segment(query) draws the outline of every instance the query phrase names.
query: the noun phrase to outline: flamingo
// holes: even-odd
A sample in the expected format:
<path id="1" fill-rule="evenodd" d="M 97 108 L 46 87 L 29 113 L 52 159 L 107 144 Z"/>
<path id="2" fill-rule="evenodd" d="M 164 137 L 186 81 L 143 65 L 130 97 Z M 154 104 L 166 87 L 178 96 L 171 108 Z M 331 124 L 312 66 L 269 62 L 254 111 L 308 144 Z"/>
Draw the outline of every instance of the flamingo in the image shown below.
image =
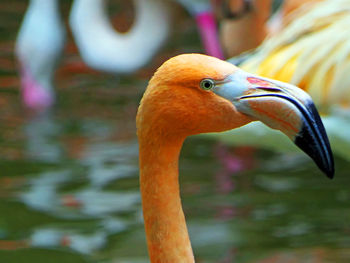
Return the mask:
<path id="1" fill-rule="evenodd" d="M 332 178 L 334 174 L 334 167 L 332 154 L 326 133 L 317 111 L 309 95 L 300 89 L 292 85 L 248 73 L 227 62 L 209 56 L 197 54 L 183 54 L 170 59 L 159 68 L 151 79 L 140 103 L 136 120 L 139 149 L 140 185 L 146 236 L 149 254 L 152 263 L 159 262 L 194 262 L 194 258 L 183 212 L 180 198 L 178 176 L 178 159 L 182 145 L 186 137 L 200 133 L 217 132 L 236 128 L 258 119 L 270 127 L 281 131 L 312 158 L 318 166 L 328 177 Z"/>
<path id="2" fill-rule="evenodd" d="M 92 68 L 102 71 L 113 73 L 130 73 L 144 66 L 155 54 L 167 38 L 169 31 L 169 12 L 168 5 L 160 0 L 134 0 L 136 13 L 134 24 L 128 32 L 124 33 L 117 32 L 110 23 L 106 11 L 106 0 L 74 0 L 70 13 L 69 22 L 73 36 L 78 47 L 81 56 L 85 63 Z"/>
<path id="3" fill-rule="evenodd" d="M 57 0 L 31 0 L 28 8 L 26 12 L 17 38 L 15 50 L 20 66 L 21 88 L 23 104 L 27 107 L 36 110 L 44 110 L 48 108 L 54 103 L 53 76 L 59 60 L 63 51 L 65 40 L 65 30 L 58 11 L 58 4 Z"/>

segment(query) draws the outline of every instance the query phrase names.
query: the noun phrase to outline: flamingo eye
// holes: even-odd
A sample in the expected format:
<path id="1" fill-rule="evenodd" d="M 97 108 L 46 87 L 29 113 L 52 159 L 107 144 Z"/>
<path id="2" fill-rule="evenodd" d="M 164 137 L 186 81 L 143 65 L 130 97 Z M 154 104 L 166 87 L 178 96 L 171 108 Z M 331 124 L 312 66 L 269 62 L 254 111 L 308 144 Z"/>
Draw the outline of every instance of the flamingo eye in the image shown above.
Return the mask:
<path id="1" fill-rule="evenodd" d="M 204 90 L 210 90 L 215 87 L 215 83 L 214 80 L 210 79 L 205 79 L 201 80 L 200 84 L 200 88 Z"/>

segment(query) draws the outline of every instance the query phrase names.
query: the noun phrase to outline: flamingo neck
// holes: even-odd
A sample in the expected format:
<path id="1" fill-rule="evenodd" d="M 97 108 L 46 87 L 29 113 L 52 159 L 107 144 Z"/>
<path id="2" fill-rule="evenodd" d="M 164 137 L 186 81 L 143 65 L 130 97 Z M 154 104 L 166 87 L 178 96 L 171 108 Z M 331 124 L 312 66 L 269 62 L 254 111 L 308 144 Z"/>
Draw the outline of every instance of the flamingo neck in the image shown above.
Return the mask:
<path id="1" fill-rule="evenodd" d="M 143 136 L 141 132 L 139 137 L 140 153 L 140 183 L 146 235 L 151 263 L 160 262 L 176 262 L 193 263 L 194 259 L 185 219 L 181 203 L 178 178 L 178 160 L 183 141 L 180 139 L 170 142 L 163 140 L 149 139 L 156 136 Z"/>

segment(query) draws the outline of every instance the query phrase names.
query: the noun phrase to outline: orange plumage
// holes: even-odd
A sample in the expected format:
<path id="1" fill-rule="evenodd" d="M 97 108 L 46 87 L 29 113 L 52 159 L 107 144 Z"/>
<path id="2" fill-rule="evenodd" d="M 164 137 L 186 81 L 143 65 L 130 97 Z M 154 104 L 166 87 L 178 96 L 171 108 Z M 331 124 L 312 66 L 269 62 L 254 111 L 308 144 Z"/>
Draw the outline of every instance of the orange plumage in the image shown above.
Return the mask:
<path id="1" fill-rule="evenodd" d="M 136 120 L 139 145 L 140 186 L 142 199 L 143 213 L 149 254 L 152 263 L 175 263 L 179 262 L 194 263 L 194 258 L 181 204 L 178 177 L 178 159 L 183 142 L 187 136 L 201 133 L 216 132 L 237 128 L 259 118 L 268 125 L 282 131 L 293 139 L 303 127 L 301 114 L 289 100 L 298 99 L 295 103 L 301 103 L 310 104 L 308 96 L 296 87 L 266 79 L 265 80 L 242 71 L 230 63 L 208 56 L 196 54 L 187 54 L 175 57 L 164 63 L 152 77 L 141 101 Z M 214 83 L 210 90 L 202 87 L 202 82 L 209 79 Z M 288 101 L 280 98 L 281 94 L 288 97 L 294 94 Z M 332 168 L 328 165 L 323 171 L 332 173 Z M 330 149 L 323 149 L 322 154 L 327 153 Z M 311 125 L 320 125 L 314 121 Z M 323 160 L 332 160 L 323 156 Z M 280 117 L 289 115 L 286 119 Z M 314 110 L 309 114 L 315 114 Z"/>
<path id="2" fill-rule="evenodd" d="M 184 140 L 189 135 L 205 132 L 226 130 L 243 125 L 250 121 L 248 117 L 236 111 L 231 103 L 209 92 L 204 92 L 199 88 L 198 84 L 204 76 L 210 76 L 219 80 L 223 79 L 234 71 L 235 67 L 228 63 L 206 56 L 181 55 L 169 60 L 158 70 L 152 78 L 140 104 L 137 116 L 137 124 L 140 149 L 140 179 L 145 225 L 151 262 L 194 262 L 191 246 L 188 235 L 184 216 L 181 206 L 178 181 L 178 156 Z M 237 114 L 230 114 L 233 110 Z"/>

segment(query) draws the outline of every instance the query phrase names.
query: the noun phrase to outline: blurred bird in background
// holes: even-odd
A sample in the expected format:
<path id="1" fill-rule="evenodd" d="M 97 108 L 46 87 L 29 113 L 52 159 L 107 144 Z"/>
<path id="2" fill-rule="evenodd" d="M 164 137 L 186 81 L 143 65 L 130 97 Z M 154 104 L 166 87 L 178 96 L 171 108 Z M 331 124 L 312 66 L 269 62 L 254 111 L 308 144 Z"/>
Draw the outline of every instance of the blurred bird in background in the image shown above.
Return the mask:
<path id="1" fill-rule="evenodd" d="M 65 30 L 58 9 L 58 0 L 31 0 L 25 15 L 20 29 L 18 35 L 15 48 L 17 57 L 19 62 L 21 83 L 21 93 L 23 103 L 26 107 L 38 110 L 42 110 L 50 107 L 54 103 L 55 97 L 53 86 L 53 79 L 54 73 L 62 54 L 65 41 Z"/>
<path id="2" fill-rule="evenodd" d="M 253 52 L 244 54 L 240 57 L 231 59 L 233 63 L 250 72 L 296 85 L 307 91 L 312 97 L 323 114 L 323 119 L 335 153 L 350 160 L 350 138 L 348 134 L 350 127 L 350 79 L 347 73 L 350 66 L 349 56 L 350 52 L 350 26 L 350 0 L 316 0 L 306 1 L 285 1 L 281 10 L 280 28 L 266 37 L 263 43 Z M 286 149 L 285 139 L 271 130 L 258 128 L 259 123 L 255 123 L 224 135 L 214 135 L 227 143 L 248 145 L 255 144 L 271 149 L 271 141 L 275 142 L 272 147 L 279 150 Z"/>
<path id="3" fill-rule="evenodd" d="M 272 0 L 257 1 L 247 0 L 218 0 L 214 2 L 214 6 L 217 16 L 220 21 L 220 40 L 224 51 L 228 58 L 230 57 L 238 55 L 247 50 L 257 47 L 264 39 L 268 33 L 269 29 L 266 24 L 271 14 L 271 8 Z"/>
<path id="4" fill-rule="evenodd" d="M 134 0 L 135 16 L 132 27 L 126 33 L 121 33 L 115 30 L 108 17 L 107 12 L 107 0 L 75 0 L 72 5 L 69 22 L 74 38 L 82 58 L 87 65 L 97 70 L 113 73 L 130 73 L 140 68 L 150 61 L 168 37 L 170 24 L 170 12 L 168 2 L 157 0 Z"/>
<path id="5" fill-rule="evenodd" d="M 256 48 L 262 43 L 267 36 L 270 36 L 280 31 L 288 19 L 289 14 L 303 5 L 322 1 L 324 0 L 268 0 L 264 1 L 250 0 L 214 0 L 213 5 L 219 21 L 220 19 L 220 38 L 225 54 L 229 57 L 240 55 L 242 52 Z"/>
<path id="6" fill-rule="evenodd" d="M 95 69 L 115 73 L 128 73 L 134 71 L 143 66 L 149 61 L 162 45 L 167 37 L 169 29 L 169 14 L 166 3 L 156 0 L 135 0 L 136 17 L 133 25 L 127 33 L 122 34 L 113 29 L 106 13 L 106 0 L 87 1 L 75 0 L 72 6 L 70 18 L 70 25 L 81 55 L 86 64 Z M 65 40 L 65 29 L 61 20 L 57 0 L 31 0 L 18 35 L 16 46 L 16 52 L 20 65 L 20 71 L 22 87 L 22 99 L 25 106 L 29 108 L 43 110 L 50 107 L 54 102 L 55 98 L 53 86 L 53 79 L 59 60 L 62 56 Z"/>

